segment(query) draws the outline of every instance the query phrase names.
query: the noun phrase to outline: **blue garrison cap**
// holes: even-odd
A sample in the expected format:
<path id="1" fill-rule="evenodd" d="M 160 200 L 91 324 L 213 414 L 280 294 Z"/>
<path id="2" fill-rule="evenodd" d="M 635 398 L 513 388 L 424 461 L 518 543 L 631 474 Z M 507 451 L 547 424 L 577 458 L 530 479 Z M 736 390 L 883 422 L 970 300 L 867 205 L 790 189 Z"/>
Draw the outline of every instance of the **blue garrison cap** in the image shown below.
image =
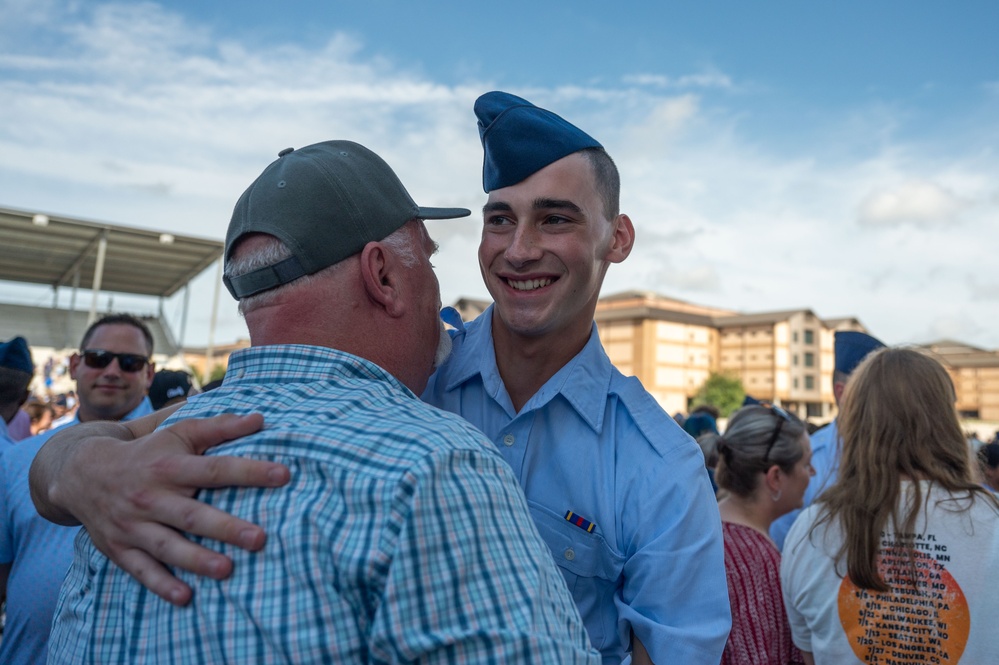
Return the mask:
<path id="1" fill-rule="evenodd" d="M 744 398 L 742 405 L 743 407 L 747 406 L 756 405 L 761 405 L 762 403 L 761 401 L 747 394 Z"/>
<path id="2" fill-rule="evenodd" d="M 483 185 L 485 193 L 517 184 L 543 168 L 564 157 L 587 148 L 602 148 L 601 144 L 584 132 L 551 111 L 537 107 L 524 99 L 505 92 L 493 91 L 482 95 L 475 102 L 474 111 L 478 119 L 478 128 L 484 151 L 483 172 Z"/>
<path id="3" fill-rule="evenodd" d="M 691 414 L 687 417 L 683 425 L 683 429 L 695 439 L 706 432 L 718 433 L 717 425 L 714 417 L 707 413 L 699 412 Z"/>
<path id="4" fill-rule="evenodd" d="M 17 336 L 6 342 L 0 343 L 0 367 L 5 367 L 11 369 L 25 372 L 29 374 L 33 374 L 34 368 L 31 357 L 30 350 L 26 341 L 23 337 Z"/>
<path id="5" fill-rule="evenodd" d="M 837 331 L 834 336 L 835 371 L 849 375 L 869 353 L 885 346 L 881 341 L 865 333 L 853 331 Z"/>

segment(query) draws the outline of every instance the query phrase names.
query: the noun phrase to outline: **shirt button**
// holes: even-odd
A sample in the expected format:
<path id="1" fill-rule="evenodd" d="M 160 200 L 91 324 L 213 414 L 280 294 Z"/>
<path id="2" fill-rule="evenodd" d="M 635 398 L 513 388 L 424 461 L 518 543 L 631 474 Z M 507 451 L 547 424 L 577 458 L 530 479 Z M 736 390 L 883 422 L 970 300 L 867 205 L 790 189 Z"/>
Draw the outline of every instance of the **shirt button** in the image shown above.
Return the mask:
<path id="1" fill-rule="evenodd" d="M 511 434 L 508 434 L 503 437 L 503 443 L 508 447 L 513 445 L 515 441 L 515 437 Z"/>
<path id="2" fill-rule="evenodd" d="M 574 550 L 570 547 L 565 550 L 564 555 L 565 559 L 571 561 L 575 559 L 575 554 Z"/>

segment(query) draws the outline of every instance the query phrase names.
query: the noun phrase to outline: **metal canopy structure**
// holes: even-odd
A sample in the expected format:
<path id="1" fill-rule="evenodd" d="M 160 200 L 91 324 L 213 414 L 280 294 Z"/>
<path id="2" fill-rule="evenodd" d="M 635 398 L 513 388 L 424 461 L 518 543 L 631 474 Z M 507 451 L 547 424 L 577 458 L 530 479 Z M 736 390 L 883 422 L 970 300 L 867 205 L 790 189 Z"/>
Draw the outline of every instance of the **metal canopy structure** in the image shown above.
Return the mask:
<path id="1" fill-rule="evenodd" d="M 91 290 L 164 297 L 172 296 L 223 254 L 223 243 L 219 241 L 132 228 L 0 207 L 0 280 L 45 284 L 55 289 L 66 286 Z"/>

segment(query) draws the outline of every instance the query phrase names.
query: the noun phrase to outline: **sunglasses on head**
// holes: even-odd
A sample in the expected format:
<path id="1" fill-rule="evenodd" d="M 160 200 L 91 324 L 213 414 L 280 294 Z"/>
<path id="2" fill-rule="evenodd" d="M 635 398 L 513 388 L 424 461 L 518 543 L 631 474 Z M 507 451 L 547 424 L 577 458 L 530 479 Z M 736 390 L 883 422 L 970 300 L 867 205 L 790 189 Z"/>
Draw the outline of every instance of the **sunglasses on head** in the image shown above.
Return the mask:
<path id="1" fill-rule="evenodd" d="M 122 371 L 130 373 L 141 371 L 149 361 L 147 357 L 138 354 L 118 353 L 114 353 L 103 350 L 84 350 L 81 355 L 86 366 L 95 369 L 102 369 L 108 366 L 114 359 L 118 359 L 118 365 Z"/>
<path id="2" fill-rule="evenodd" d="M 766 464 L 773 447 L 780 436 L 783 426 L 785 422 L 791 422 L 791 417 L 789 413 L 779 406 L 767 404 L 766 407 L 773 413 L 777 420 L 777 423 L 772 436 L 767 447 L 766 453 L 763 460 Z"/>

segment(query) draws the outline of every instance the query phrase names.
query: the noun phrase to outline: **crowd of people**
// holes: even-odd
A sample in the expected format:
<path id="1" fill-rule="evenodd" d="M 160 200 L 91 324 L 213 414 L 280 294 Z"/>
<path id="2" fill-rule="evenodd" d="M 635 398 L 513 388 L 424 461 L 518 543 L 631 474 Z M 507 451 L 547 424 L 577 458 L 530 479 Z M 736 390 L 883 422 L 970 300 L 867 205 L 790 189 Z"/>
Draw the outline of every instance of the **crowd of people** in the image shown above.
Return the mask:
<path id="1" fill-rule="evenodd" d="M 816 433 L 778 404 L 747 403 L 719 432 L 717 411 L 702 409 L 679 426 L 634 379 L 619 374 L 604 354 L 592 316 L 608 266 L 626 260 L 636 242 L 633 221 L 620 211 L 618 168 L 599 142 L 561 117 L 506 92 L 481 95 L 474 108 L 484 153 L 480 269 L 494 302 L 478 319 L 466 323 L 441 305 L 426 220 L 468 217 L 469 209 L 418 207 L 387 162 L 357 142 L 333 140 L 281 151 L 237 200 L 226 236 L 224 282 L 246 320 L 252 346 L 233 354 L 222 386 L 200 394 L 187 376 L 153 372 L 153 339 L 140 319 L 110 315 L 91 324 L 69 364 L 79 403 L 71 424 L 36 435 L 0 451 L 0 587 L 9 605 L 0 663 L 158 662 L 775 663 L 996 662 L 999 652 L 989 626 L 999 604 L 981 581 L 999 558 L 999 500 L 985 485 L 998 475 L 999 453 L 986 445 L 974 458 L 959 427 L 951 381 L 940 363 L 915 350 L 887 347 L 863 332 L 836 333 L 834 391 L 840 410 L 836 421 Z M 24 339 L 0 346 L 0 413 L 6 423 L 25 401 L 33 364 Z"/>

